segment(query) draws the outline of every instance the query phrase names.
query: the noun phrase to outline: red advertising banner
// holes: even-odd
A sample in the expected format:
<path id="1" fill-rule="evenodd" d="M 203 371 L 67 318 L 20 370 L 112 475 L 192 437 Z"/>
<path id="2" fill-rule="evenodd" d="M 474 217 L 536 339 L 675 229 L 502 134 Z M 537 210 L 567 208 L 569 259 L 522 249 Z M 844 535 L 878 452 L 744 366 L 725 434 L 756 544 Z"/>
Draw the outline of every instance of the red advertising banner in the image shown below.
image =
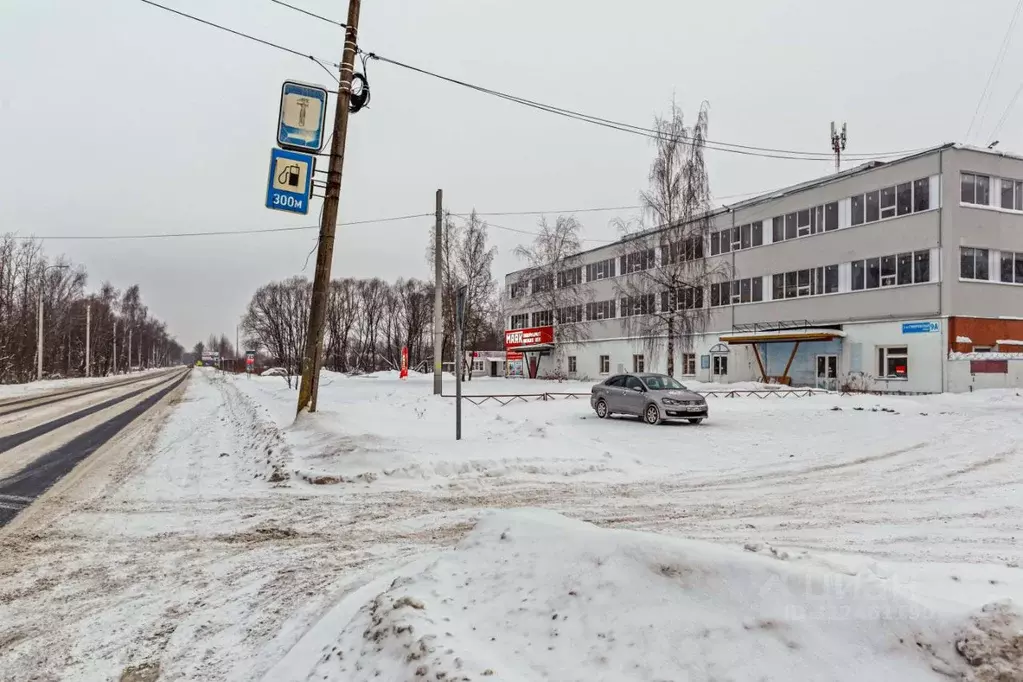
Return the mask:
<path id="1" fill-rule="evenodd" d="M 540 344 L 551 344 L 554 340 L 554 330 L 553 326 L 544 326 L 542 327 L 530 328 L 514 330 L 509 330 L 505 332 L 505 346 L 507 352 L 521 346 L 530 346 Z"/>
<path id="2" fill-rule="evenodd" d="M 401 353 L 401 362 L 400 379 L 407 379 L 408 375 L 408 348 L 403 346 Z"/>

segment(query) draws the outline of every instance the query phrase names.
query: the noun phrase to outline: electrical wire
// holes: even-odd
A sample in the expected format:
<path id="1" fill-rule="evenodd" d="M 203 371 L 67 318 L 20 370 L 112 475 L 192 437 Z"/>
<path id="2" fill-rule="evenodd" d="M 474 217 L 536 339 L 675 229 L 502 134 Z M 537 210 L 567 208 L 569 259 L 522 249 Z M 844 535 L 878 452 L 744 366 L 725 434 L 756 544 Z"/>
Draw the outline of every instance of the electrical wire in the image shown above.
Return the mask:
<path id="1" fill-rule="evenodd" d="M 621 211 L 643 209 L 645 205 L 629 205 L 625 206 L 597 207 L 568 209 L 488 212 L 475 212 L 479 216 L 523 216 L 557 214 L 565 214 Z M 715 200 L 721 200 L 769 193 L 777 190 L 760 190 L 762 191 L 749 192 L 715 197 Z M 471 213 L 451 213 L 461 217 L 469 216 Z"/>
<path id="2" fill-rule="evenodd" d="M 150 0 L 140 0 L 141 2 L 177 15 L 232 34 L 236 36 L 248 39 L 269 47 L 283 51 L 296 56 L 309 59 L 323 66 L 332 66 L 339 69 L 340 64 L 327 60 L 323 60 L 316 57 L 270 41 L 218 24 Z"/>
<path id="3" fill-rule="evenodd" d="M 1009 117 L 1010 113 L 1023 92 L 1023 82 L 1021 82 L 1019 87 L 1005 109 L 995 128 L 990 135 L 990 139 L 992 142 L 996 141 L 996 137 Z"/>
<path id="4" fill-rule="evenodd" d="M 285 7 L 309 16 L 342 28 L 347 28 L 346 24 L 336 21 L 282 1 L 283 0 L 270 0 L 274 3 Z"/>
<path id="5" fill-rule="evenodd" d="M 1023 0 L 1019 0 L 1009 23 L 984 87 L 978 101 L 965 136 L 964 141 L 968 141 L 975 124 L 982 105 L 987 98 L 987 104 L 984 108 L 984 113 L 981 118 L 979 127 L 983 127 L 983 123 L 990 105 L 991 86 L 997 79 L 997 75 L 1000 75 L 1001 67 L 1008 49 L 1014 27 L 1023 8 Z"/>
<path id="6" fill-rule="evenodd" d="M 658 140 L 662 134 L 657 130 L 591 115 L 531 100 L 488 88 L 450 77 L 370 52 L 365 52 L 366 57 L 380 61 L 424 75 L 539 110 L 613 129 Z M 789 150 L 709 140 L 705 140 L 706 147 L 713 150 L 769 158 L 822 161 L 826 161 L 832 158 L 831 153 Z M 849 159 L 871 159 L 902 156 L 922 151 L 917 149 L 872 153 L 856 153 L 844 155 Z"/>
<path id="7" fill-rule="evenodd" d="M 59 236 L 20 236 L 16 238 L 27 240 L 49 241 L 86 240 L 136 240 L 243 235 L 290 232 L 319 229 L 320 225 L 300 226 L 238 230 L 230 230 L 198 232 L 162 233 L 116 235 L 81 235 Z M 338 227 L 343 227 L 401 221 L 420 218 L 433 217 L 435 213 L 423 213 L 337 223 Z"/>

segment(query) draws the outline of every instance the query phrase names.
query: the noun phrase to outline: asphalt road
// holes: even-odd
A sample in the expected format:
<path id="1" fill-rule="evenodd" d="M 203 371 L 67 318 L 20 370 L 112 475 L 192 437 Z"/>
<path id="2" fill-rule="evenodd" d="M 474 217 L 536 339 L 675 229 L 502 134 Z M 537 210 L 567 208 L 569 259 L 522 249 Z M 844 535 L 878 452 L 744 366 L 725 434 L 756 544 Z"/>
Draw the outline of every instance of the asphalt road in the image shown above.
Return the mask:
<path id="1" fill-rule="evenodd" d="M 109 418 L 76 435 L 66 442 L 42 453 L 17 472 L 0 480 L 0 526 L 4 526 L 79 464 L 164 398 L 187 378 L 188 371 L 171 373 L 157 383 L 150 383 L 68 414 L 64 414 L 44 423 L 20 432 L 0 437 L 0 458 L 6 452 L 70 425 L 89 416 L 111 408 L 112 414 Z M 8 402 L 0 406 L 0 415 L 36 408 L 83 395 L 115 390 L 129 384 L 151 381 L 154 376 L 144 376 L 125 381 L 119 381 L 85 391 L 65 391 L 60 393 Z M 132 403 L 128 408 L 120 411 L 112 409 L 122 403 Z M 131 400 L 147 392 L 152 393 L 137 403 Z M 3 407 L 17 404 L 11 411 L 4 412 Z M 27 409 L 24 403 L 32 403 Z"/>

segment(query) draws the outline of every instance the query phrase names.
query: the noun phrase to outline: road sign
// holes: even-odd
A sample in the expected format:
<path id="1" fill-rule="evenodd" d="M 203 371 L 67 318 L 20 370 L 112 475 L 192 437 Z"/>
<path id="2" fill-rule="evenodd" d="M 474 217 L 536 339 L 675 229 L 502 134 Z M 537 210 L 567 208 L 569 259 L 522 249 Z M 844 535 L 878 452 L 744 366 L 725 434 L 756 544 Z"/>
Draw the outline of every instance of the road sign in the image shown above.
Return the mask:
<path id="1" fill-rule="evenodd" d="M 319 86 L 290 81 L 285 81 L 282 87 L 277 137 L 277 142 L 280 147 L 291 150 L 316 152 L 320 151 L 324 143 L 325 120 L 328 94 L 326 89 Z"/>
<path id="2" fill-rule="evenodd" d="M 309 200 L 314 159 L 311 155 L 279 149 L 272 149 L 266 200 L 266 208 L 302 214 L 307 214 L 309 210 Z"/>

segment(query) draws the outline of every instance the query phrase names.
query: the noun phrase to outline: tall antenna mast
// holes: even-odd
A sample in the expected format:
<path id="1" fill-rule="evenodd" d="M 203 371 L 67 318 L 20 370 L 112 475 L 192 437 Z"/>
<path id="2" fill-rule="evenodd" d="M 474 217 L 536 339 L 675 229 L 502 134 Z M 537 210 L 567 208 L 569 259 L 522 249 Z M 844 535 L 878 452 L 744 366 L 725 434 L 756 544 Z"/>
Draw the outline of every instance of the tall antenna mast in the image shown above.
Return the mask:
<path id="1" fill-rule="evenodd" d="M 831 121 L 831 146 L 835 156 L 835 161 L 836 173 L 840 171 L 841 156 L 841 152 L 845 150 L 847 137 L 847 125 L 843 122 L 840 135 L 836 129 L 835 122 Z"/>

